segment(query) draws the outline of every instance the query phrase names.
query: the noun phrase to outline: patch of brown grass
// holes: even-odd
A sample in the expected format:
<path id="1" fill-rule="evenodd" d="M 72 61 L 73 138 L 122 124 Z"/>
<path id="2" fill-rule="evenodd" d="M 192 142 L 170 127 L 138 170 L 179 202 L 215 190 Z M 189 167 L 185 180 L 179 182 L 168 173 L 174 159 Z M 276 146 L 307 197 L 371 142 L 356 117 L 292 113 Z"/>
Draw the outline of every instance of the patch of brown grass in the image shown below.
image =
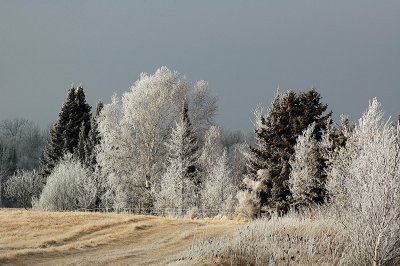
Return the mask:
<path id="1" fill-rule="evenodd" d="M 242 222 L 225 220 L 191 220 L 166 218 L 149 216 L 140 216 L 117 214 L 84 213 L 72 212 L 43 212 L 9 209 L 0 209 L 0 264 L 39 264 L 43 265 L 66 264 L 128 264 L 142 265 L 155 264 L 163 265 L 169 262 L 173 262 L 181 251 L 189 247 L 193 242 L 194 238 L 205 238 L 219 236 L 235 230 L 242 226 Z"/>
<path id="2" fill-rule="evenodd" d="M 343 264 L 347 265 L 344 260 L 344 255 L 349 242 L 343 232 L 344 228 L 339 223 L 323 214 L 313 213 L 300 213 L 302 214 L 292 213 L 283 217 L 274 217 L 269 220 L 262 219 L 251 222 L 233 234 L 217 238 L 197 241 L 190 249 L 183 253 L 181 261 L 175 265 L 186 265 L 190 264 L 199 265 L 339 265 Z"/>

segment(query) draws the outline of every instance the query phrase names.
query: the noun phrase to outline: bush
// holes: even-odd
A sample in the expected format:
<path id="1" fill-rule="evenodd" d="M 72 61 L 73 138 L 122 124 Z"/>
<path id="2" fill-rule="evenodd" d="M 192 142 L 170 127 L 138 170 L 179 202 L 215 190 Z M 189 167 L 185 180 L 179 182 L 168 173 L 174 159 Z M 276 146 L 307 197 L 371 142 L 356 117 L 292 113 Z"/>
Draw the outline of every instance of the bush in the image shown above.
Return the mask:
<path id="1" fill-rule="evenodd" d="M 66 156 L 54 169 L 50 176 L 48 177 L 47 182 L 39 199 L 34 205 L 34 208 L 42 210 L 53 211 L 69 211 L 82 209 L 86 209 L 92 207 L 96 199 L 96 184 L 93 177 L 88 170 L 79 162 L 70 156 Z"/>
<path id="2" fill-rule="evenodd" d="M 36 171 L 20 171 L 8 179 L 5 185 L 5 192 L 8 198 L 14 201 L 20 206 L 24 208 L 30 208 L 32 205 L 32 199 L 39 196 L 40 192 L 42 188 L 42 180 Z"/>

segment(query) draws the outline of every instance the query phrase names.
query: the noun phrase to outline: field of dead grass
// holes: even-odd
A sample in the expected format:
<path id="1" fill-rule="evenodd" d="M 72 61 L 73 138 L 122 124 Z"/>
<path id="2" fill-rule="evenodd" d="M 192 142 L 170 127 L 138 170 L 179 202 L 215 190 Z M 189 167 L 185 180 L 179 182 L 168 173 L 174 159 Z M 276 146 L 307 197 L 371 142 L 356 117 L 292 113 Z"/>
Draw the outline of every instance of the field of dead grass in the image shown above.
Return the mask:
<path id="1" fill-rule="evenodd" d="M 189 248 L 195 240 L 212 238 L 228 234 L 242 227 L 243 223 L 238 221 L 222 220 L 192 220 L 165 218 L 160 217 L 118 214 L 85 213 L 71 212 L 43 212 L 9 209 L 0 209 L 0 265 L 110 265 L 165 265 L 173 262 L 181 257 L 181 252 Z"/>

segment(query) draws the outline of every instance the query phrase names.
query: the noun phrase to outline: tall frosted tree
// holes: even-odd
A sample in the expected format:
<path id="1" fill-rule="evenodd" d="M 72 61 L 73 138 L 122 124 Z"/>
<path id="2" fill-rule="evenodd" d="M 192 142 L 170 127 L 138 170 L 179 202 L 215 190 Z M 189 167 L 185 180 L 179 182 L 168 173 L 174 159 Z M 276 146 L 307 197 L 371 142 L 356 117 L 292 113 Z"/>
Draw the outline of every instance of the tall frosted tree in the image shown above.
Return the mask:
<path id="1" fill-rule="evenodd" d="M 332 202 L 338 218 L 345 227 L 351 242 L 347 253 L 350 264 L 375 265 L 400 265 L 400 248 L 399 244 L 400 232 L 400 130 L 389 122 L 385 120 L 381 105 L 376 98 L 370 103 L 368 108 L 356 125 L 347 140 L 346 146 L 340 148 L 331 159 L 330 169 L 327 182 L 327 186 L 332 196 Z"/>
<path id="2" fill-rule="evenodd" d="M 231 215 L 234 211 L 235 201 L 235 197 L 237 190 L 233 183 L 233 182 L 227 159 L 227 151 L 225 150 L 213 163 L 213 165 L 210 165 L 211 168 L 204 183 L 204 187 L 202 191 L 202 199 L 203 211 L 207 216 L 224 215 Z"/>
<path id="3" fill-rule="evenodd" d="M 308 205 L 312 203 L 323 203 L 325 196 L 325 175 L 321 175 L 321 172 L 324 171 L 324 164 L 319 149 L 319 144 L 313 134 L 315 127 L 312 123 L 303 133 L 303 134 L 298 137 L 297 142 L 294 148 L 294 158 L 289 161 L 291 168 L 289 183 L 293 199 L 293 203 L 297 205 Z"/>
<path id="4" fill-rule="evenodd" d="M 310 124 L 315 123 L 315 128 L 313 133 L 318 141 L 321 137 L 322 133 L 331 114 L 332 113 L 324 114 L 327 108 L 326 104 L 321 103 L 321 95 L 314 89 L 297 94 L 290 90 L 284 93 L 277 93 L 268 111 L 264 115 L 260 107 L 256 112 L 256 126 L 255 130 L 256 142 L 256 147 L 249 146 L 250 150 L 247 154 L 250 179 L 261 181 L 264 185 L 265 189 L 260 192 L 261 204 L 276 207 L 281 210 L 286 210 L 289 204 L 291 195 L 289 187 L 289 182 L 290 166 L 289 161 L 293 154 L 297 138 Z M 269 177 L 260 179 L 260 175 L 256 175 L 260 169 L 267 173 L 262 175 Z"/>
<path id="5" fill-rule="evenodd" d="M 110 104 L 106 104 L 98 119 L 99 131 L 101 139 L 96 158 L 102 174 L 114 188 L 107 191 L 115 191 L 111 195 L 117 191 L 124 191 L 120 189 L 116 190 L 120 185 L 119 180 L 124 180 L 129 184 L 133 183 L 136 193 L 130 193 L 142 198 L 141 202 L 148 201 L 149 207 L 160 188 L 161 178 L 166 170 L 165 165 L 167 150 L 165 143 L 169 140 L 173 127 L 181 118 L 181 112 L 182 102 L 187 98 L 191 122 L 201 139 L 201 131 L 197 128 L 212 124 L 216 108 L 216 98 L 212 96 L 205 82 L 198 82 L 192 87 L 184 76 L 163 66 L 153 74 L 142 74 L 129 91 L 124 93 L 120 100 L 115 96 Z"/>
<path id="6" fill-rule="evenodd" d="M 83 123 L 85 129 L 83 133 L 85 139 L 90 129 L 90 118 L 91 116 L 90 111 L 91 107 L 86 103 L 85 94 L 82 87 L 75 88 L 73 86 L 68 92 L 67 98 L 60 111 L 58 119 L 51 129 L 48 144 L 45 149 L 44 152 L 40 167 L 41 175 L 45 177 L 49 175 L 55 166 L 66 153 L 74 153 L 79 141 L 79 133 Z"/>
<path id="7" fill-rule="evenodd" d="M 200 191 L 200 184 L 198 166 L 199 151 L 197 141 L 191 124 L 188 115 L 187 103 L 185 102 L 182 109 L 182 117 L 180 121 L 176 123 L 176 126 L 172 132 L 170 141 L 166 144 L 168 152 L 168 164 L 167 169 L 161 180 L 161 186 L 160 191 L 157 195 L 156 200 L 156 207 L 162 212 L 166 209 L 171 208 L 179 211 L 181 215 L 185 214 L 190 208 L 199 207 Z"/>
<path id="8" fill-rule="evenodd" d="M 211 126 L 205 133 L 204 142 L 203 146 L 199 160 L 200 167 L 202 168 L 202 173 L 203 179 L 207 179 L 211 173 L 213 167 L 217 161 L 222 155 L 224 150 L 221 139 L 221 133 L 219 127 L 215 126 Z"/>

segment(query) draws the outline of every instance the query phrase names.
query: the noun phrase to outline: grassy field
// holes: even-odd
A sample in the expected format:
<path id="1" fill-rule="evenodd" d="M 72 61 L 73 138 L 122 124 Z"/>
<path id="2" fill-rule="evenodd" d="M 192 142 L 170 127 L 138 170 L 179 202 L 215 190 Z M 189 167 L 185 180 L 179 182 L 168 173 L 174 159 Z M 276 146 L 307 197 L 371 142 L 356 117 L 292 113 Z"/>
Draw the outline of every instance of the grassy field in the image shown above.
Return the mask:
<path id="1" fill-rule="evenodd" d="M 180 256 L 181 252 L 185 250 L 196 240 L 214 237 L 228 234 L 242 227 L 243 223 L 237 221 L 199 220 L 172 219 L 159 217 L 118 214 L 82 213 L 60 213 L 5 209 L 0 209 L 0 265 L 109 265 L 164 265 L 176 261 Z"/>

